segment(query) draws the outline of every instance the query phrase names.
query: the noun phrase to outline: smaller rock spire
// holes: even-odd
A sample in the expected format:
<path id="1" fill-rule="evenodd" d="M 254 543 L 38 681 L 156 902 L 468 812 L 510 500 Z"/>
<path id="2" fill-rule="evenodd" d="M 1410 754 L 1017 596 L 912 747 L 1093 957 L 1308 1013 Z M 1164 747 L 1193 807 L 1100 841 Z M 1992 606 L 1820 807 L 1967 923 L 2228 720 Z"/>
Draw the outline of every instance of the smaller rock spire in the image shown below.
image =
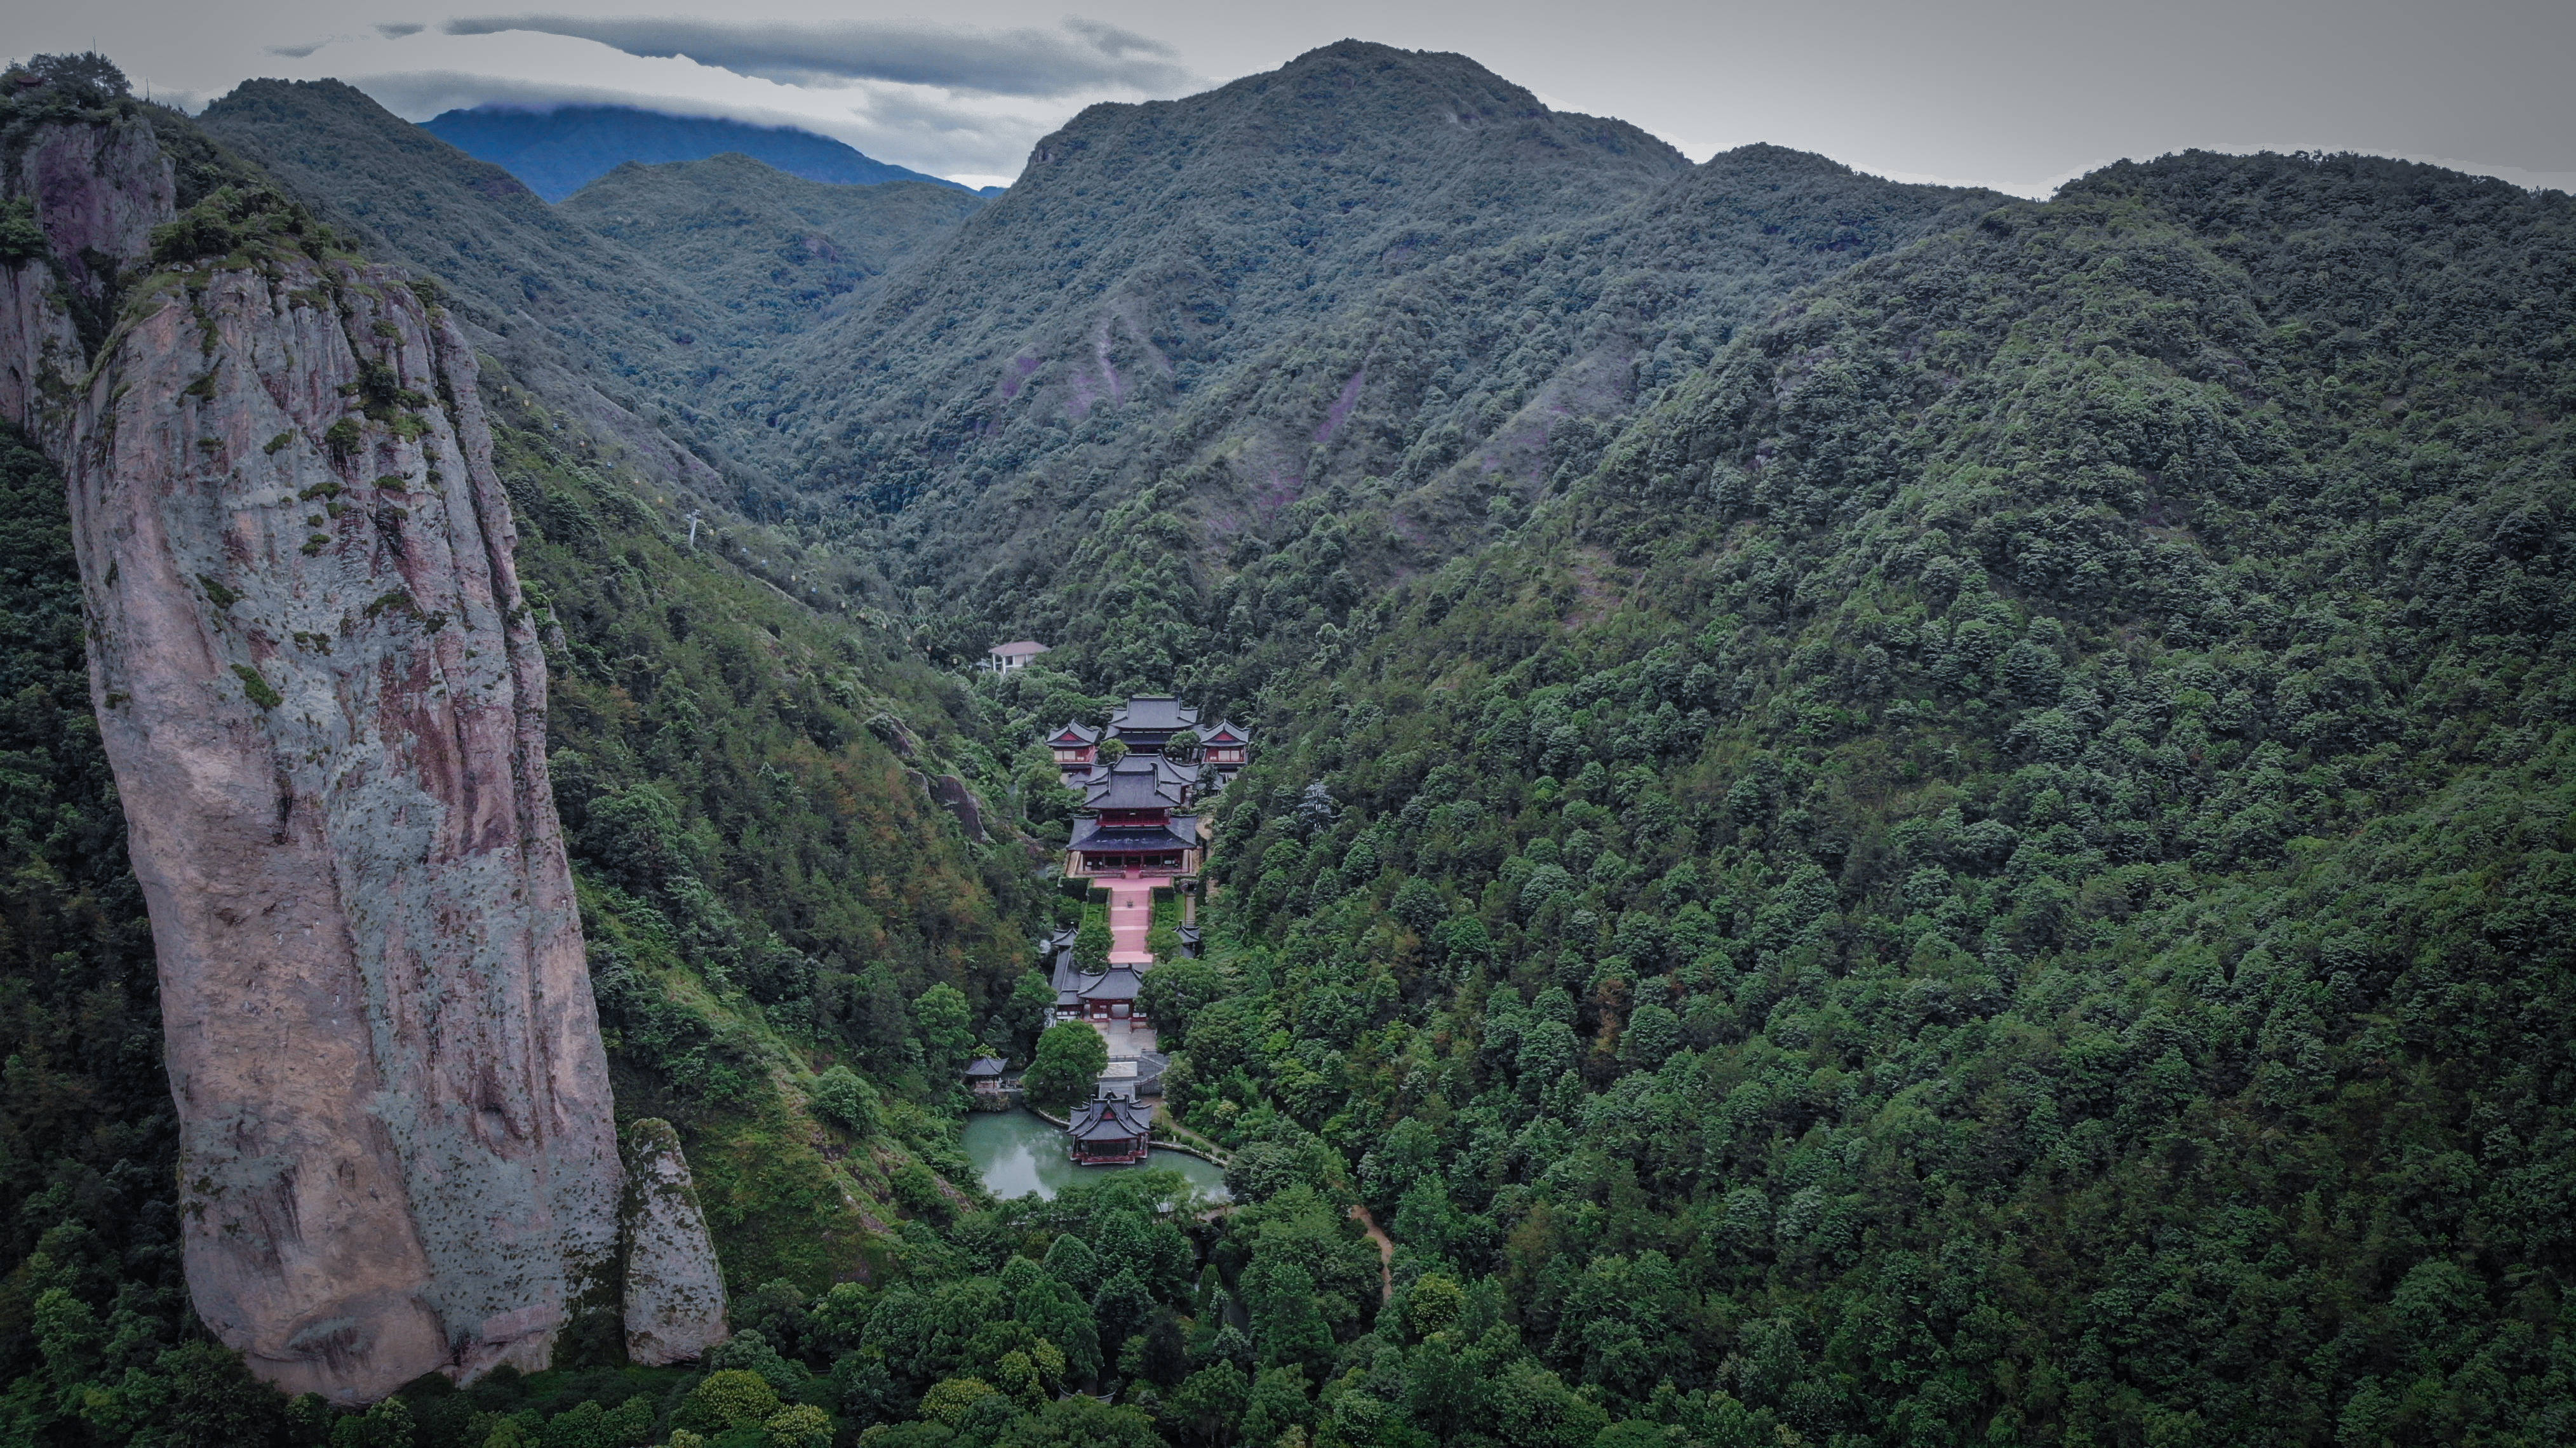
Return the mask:
<path id="1" fill-rule="evenodd" d="M 638 1365 L 657 1366 L 694 1359 L 727 1337 L 727 1300 L 715 1252 L 676 1130 L 665 1120 L 647 1118 L 632 1123 L 623 1139 L 627 1184 L 621 1224 L 625 1248 L 624 1321 L 629 1359 Z"/>

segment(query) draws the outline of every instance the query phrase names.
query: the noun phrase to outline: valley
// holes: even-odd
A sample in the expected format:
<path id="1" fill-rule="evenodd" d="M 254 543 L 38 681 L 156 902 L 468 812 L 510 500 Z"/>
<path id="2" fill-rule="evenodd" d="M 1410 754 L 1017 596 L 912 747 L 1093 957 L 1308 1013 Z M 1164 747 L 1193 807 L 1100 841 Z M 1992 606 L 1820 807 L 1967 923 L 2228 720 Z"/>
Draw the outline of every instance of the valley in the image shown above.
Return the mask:
<path id="1" fill-rule="evenodd" d="M 1627 123 L 1559 111 L 1465 57 L 1344 41 L 1187 99 L 1084 109 L 994 198 L 921 179 L 838 185 L 736 154 L 606 167 L 555 201 L 336 82 L 251 81 L 192 118 L 138 99 L 94 57 L 38 57 L 0 87 L 0 1029 L 1 1422 L 28 1443 L 525 1445 L 1728 1448 L 1942 1443 L 2532 1445 L 2576 1439 L 2576 772 L 2576 201 L 2371 155 L 2186 153 L 2103 167 L 2042 201 L 1884 180 L 1772 145 L 1692 161 Z M 973 1109 L 988 1057 L 1051 1113 L 1084 1103 L 1145 1020 L 1164 1135 L 1086 1167 L 1039 1117 Z M 299 1075 L 205 1025 L 298 1012 Z M 318 1302 L 256 1319 L 214 1289 L 273 1277 Z M 340 1234 L 415 1267 L 278 1267 Z M 653 1228 L 618 1183 L 664 1183 Z"/>

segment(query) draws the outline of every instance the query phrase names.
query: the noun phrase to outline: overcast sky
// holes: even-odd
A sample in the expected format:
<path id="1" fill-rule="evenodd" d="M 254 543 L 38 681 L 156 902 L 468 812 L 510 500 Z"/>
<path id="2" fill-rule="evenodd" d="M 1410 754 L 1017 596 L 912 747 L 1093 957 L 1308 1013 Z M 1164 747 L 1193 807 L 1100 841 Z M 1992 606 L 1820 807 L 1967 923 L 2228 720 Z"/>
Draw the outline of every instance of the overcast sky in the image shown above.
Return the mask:
<path id="1" fill-rule="evenodd" d="M 0 48 L 15 54 L 98 47 L 158 94 L 192 108 L 248 77 L 344 78 L 412 120 L 483 102 L 609 101 L 807 126 L 883 160 L 980 184 L 1011 179 L 1033 141 L 1091 102 L 1177 96 L 1261 70 L 1343 37 L 1466 53 L 1556 107 L 1624 118 L 1664 137 L 1697 159 L 1754 140 L 1814 150 L 1882 176 L 1981 184 L 2032 196 L 2108 161 L 2186 148 L 2357 150 L 2431 160 L 2531 184 L 2576 191 L 2576 3 L 2566 0 L 2175 0 L 2160 3 L 2016 0 L 1490 1 L 1318 0 L 1250 7 L 1166 0 L 1082 4 L 971 0 L 948 4 L 741 0 L 719 7 L 638 0 L 544 0 L 529 9 L 441 0 L 0 0 Z"/>

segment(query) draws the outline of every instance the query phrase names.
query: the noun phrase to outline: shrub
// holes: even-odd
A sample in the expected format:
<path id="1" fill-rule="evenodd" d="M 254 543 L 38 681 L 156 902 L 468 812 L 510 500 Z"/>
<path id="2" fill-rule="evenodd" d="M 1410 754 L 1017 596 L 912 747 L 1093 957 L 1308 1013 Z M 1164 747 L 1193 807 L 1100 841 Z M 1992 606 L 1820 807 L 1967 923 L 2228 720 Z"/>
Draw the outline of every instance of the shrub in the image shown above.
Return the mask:
<path id="1" fill-rule="evenodd" d="M 674 1416 L 675 1425 L 704 1433 L 722 1433 L 737 1427 L 761 1424 L 780 1412 L 782 1405 L 774 1388 L 757 1373 L 743 1369 L 724 1369 L 710 1373 L 688 1394 Z"/>

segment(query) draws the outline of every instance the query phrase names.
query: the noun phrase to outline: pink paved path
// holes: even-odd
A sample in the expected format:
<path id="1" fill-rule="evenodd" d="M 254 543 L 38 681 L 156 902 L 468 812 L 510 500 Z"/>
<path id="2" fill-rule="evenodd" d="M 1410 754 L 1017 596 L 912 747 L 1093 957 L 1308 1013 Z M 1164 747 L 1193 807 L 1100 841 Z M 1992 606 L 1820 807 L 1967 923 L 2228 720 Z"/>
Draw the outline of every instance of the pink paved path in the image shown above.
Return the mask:
<path id="1" fill-rule="evenodd" d="M 1154 881 L 1111 877 L 1097 881 L 1110 893 L 1109 913 L 1114 945 L 1108 960 L 1113 964 L 1147 964 L 1153 960 L 1146 944 L 1152 918 L 1151 893 Z"/>

